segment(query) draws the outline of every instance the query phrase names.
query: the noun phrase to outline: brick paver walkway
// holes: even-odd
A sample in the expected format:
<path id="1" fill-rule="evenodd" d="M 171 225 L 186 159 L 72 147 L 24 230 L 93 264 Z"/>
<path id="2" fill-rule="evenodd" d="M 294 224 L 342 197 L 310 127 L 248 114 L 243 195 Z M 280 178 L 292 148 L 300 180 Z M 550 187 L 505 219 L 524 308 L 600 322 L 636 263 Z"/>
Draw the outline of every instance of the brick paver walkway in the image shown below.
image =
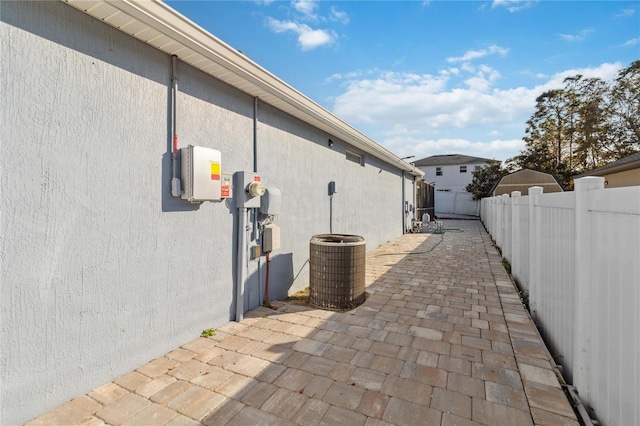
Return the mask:
<path id="1" fill-rule="evenodd" d="M 579 425 L 556 377 L 546 349 L 484 229 L 478 221 L 445 221 L 445 226 L 464 230 L 441 235 L 408 234 L 367 253 L 367 302 L 350 312 L 334 312 L 281 303 L 278 310 L 259 308 L 250 312 L 242 323 L 231 322 L 219 328 L 214 337 L 196 339 L 122 377 L 33 420 L 30 424 L 219 425 L 387 425 L 510 425 L 555 424 Z"/>

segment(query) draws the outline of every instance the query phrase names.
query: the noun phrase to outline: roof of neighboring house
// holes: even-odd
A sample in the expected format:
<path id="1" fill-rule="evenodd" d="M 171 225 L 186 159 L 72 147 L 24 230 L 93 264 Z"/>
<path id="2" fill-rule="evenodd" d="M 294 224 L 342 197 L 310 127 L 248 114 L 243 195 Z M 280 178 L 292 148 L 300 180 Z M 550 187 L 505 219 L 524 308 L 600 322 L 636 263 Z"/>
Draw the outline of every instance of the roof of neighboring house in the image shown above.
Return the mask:
<path id="1" fill-rule="evenodd" d="M 446 155 L 435 155 L 418 160 L 413 163 L 418 167 L 433 166 L 463 165 L 470 164 L 480 164 L 489 162 L 494 160 L 489 159 L 458 154 L 450 154 Z"/>
<path id="2" fill-rule="evenodd" d="M 151 1 L 116 0 L 61 0 L 68 4 L 108 24 L 125 33 L 170 55 L 176 55 L 179 60 L 281 110 L 374 157 L 416 176 L 424 176 L 423 172 L 400 158 L 254 62 L 242 53 L 222 41 L 159 0 Z"/>
<path id="3" fill-rule="evenodd" d="M 528 194 L 528 188 L 535 186 L 543 187 L 543 193 L 559 192 L 563 192 L 563 188 L 557 180 L 552 174 L 542 172 L 529 169 L 522 169 L 504 176 L 496 182 L 490 191 L 489 195 L 497 196 L 495 195 L 510 194 L 514 191 L 520 191 L 523 196 Z"/>
<path id="4" fill-rule="evenodd" d="M 633 169 L 640 168 L 640 152 L 636 153 L 616 161 L 607 164 L 603 166 L 582 174 L 574 176 L 574 178 L 578 178 L 590 176 L 604 176 L 608 174 L 620 172 Z"/>

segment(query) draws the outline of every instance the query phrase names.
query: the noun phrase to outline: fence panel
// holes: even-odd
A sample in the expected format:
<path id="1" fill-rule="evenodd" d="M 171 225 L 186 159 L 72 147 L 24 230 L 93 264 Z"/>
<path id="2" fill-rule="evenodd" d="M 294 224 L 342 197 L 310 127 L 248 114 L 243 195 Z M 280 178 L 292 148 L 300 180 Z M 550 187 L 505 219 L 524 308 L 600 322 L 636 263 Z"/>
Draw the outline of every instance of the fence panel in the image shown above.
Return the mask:
<path id="1" fill-rule="evenodd" d="M 597 418 L 605 425 L 640 424 L 640 309 L 640 187 L 604 189 L 604 178 L 584 178 L 575 181 L 576 192 L 543 194 L 540 188 L 529 188 L 529 196 L 520 197 L 516 192 L 507 202 L 502 196 L 482 200 L 482 220 L 512 266 L 512 274 L 522 289 L 529 292 L 531 310 L 557 362 L 563 365 L 565 379 L 576 386 L 584 403 L 593 409 Z"/>
<path id="2" fill-rule="evenodd" d="M 533 238 L 539 238 L 537 247 L 539 247 L 536 286 L 530 292 L 530 301 L 532 313 L 547 340 L 549 348 L 557 363 L 562 364 L 565 370 L 565 378 L 571 382 L 573 370 L 571 362 L 574 349 L 575 303 L 575 232 L 574 193 L 552 193 L 540 195 L 534 210 L 540 228 L 535 231 Z"/>
<path id="3" fill-rule="evenodd" d="M 512 274 L 516 281 L 522 291 L 529 292 L 529 207 L 528 209 L 529 199 L 528 195 L 523 197 L 516 197 L 513 207 L 514 211 L 514 219 L 512 226 L 514 237 L 514 245 L 513 249 L 514 255 L 514 259 L 511 263 L 512 270 Z"/>
<path id="4" fill-rule="evenodd" d="M 589 372 L 590 392 L 587 399 L 596 409 L 596 415 L 606 425 L 640 425 L 640 191 L 640 187 L 591 190 L 587 199 L 588 221 L 592 235 L 592 244 L 587 253 L 592 296 L 591 333 L 590 343 L 591 359 Z"/>

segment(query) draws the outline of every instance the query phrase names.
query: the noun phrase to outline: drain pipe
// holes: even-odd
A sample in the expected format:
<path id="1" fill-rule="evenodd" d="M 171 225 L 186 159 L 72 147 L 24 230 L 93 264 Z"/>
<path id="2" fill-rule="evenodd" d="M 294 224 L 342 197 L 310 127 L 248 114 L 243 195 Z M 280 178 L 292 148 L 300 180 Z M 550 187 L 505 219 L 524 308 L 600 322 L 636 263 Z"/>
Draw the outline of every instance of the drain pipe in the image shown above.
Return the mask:
<path id="1" fill-rule="evenodd" d="M 236 312 L 235 319 L 238 323 L 243 320 L 244 308 L 244 283 L 246 280 L 246 271 L 245 262 L 247 254 L 246 243 L 247 223 L 246 216 L 248 210 L 241 205 L 238 208 L 237 248 L 237 260 L 236 287 Z"/>
<path id="2" fill-rule="evenodd" d="M 178 83 L 176 71 L 177 61 L 177 55 L 171 55 L 171 81 L 172 85 L 171 98 L 171 122 L 172 144 L 172 150 L 171 154 L 172 166 L 171 195 L 174 197 L 181 197 L 181 183 L 178 170 L 179 164 L 177 122 L 177 105 Z"/>
<path id="3" fill-rule="evenodd" d="M 405 205 L 406 201 L 405 186 L 405 172 L 403 169 L 402 174 L 402 225 L 403 229 L 402 234 L 406 233 L 406 209 Z"/>

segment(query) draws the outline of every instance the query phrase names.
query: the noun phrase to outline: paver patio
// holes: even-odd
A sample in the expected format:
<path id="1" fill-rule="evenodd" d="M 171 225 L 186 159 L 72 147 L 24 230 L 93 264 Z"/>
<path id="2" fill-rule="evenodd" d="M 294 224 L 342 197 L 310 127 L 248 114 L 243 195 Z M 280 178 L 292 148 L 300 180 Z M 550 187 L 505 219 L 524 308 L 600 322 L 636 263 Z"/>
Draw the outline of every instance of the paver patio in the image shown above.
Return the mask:
<path id="1" fill-rule="evenodd" d="M 219 328 L 211 338 L 198 338 L 118 379 L 77 398 L 28 423 L 32 425 L 95 425 L 112 424 L 135 425 L 386 425 L 524 425 L 539 424 L 578 425 L 575 414 L 560 385 L 547 350 L 489 238 L 479 221 L 445 221 L 443 226 L 463 230 L 441 234 L 407 234 L 367 253 L 367 302 L 348 312 L 334 312 L 285 303 L 273 303 L 278 309 L 259 308 L 249 312 L 241 323 L 231 322 Z"/>

